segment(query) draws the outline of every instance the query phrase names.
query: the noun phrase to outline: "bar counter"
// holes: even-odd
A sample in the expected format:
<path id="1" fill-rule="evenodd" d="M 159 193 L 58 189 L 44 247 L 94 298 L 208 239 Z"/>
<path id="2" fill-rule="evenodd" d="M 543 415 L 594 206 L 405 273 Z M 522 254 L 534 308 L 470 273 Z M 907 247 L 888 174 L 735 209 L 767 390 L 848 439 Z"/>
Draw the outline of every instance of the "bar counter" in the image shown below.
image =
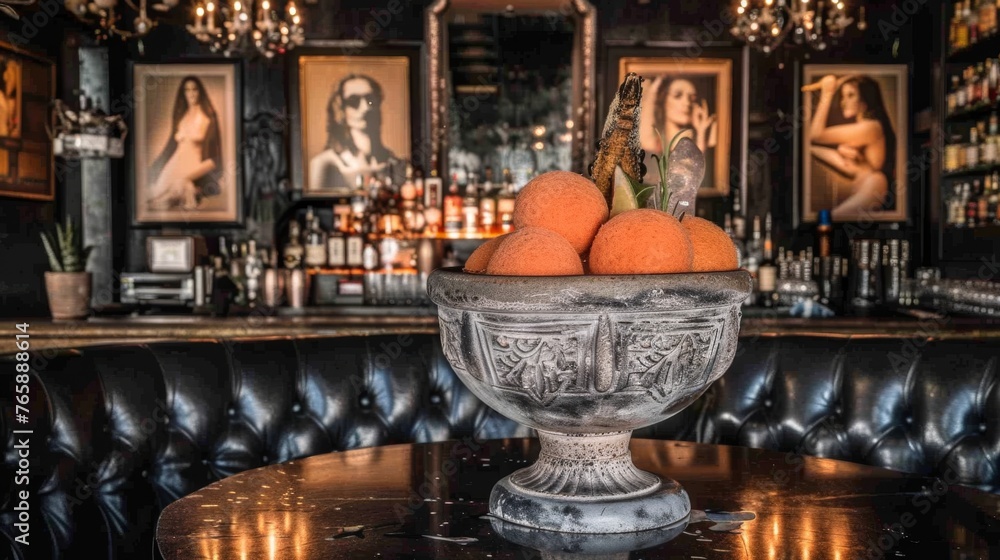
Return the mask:
<path id="1" fill-rule="evenodd" d="M 227 317 L 210 317 L 194 315 L 97 317 L 82 321 L 54 321 L 48 318 L 21 320 L 8 319 L 9 332 L 13 332 L 15 323 L 27 322 L 32 350 L 73 348 L 125 342 L 138 343 L 206 339 L 235 339 L 371 335 L 409 333 L 418 334 L 436 334 L 439 329 L 434 309 L 425 307 L 370 309 L 363 308 L 343 309 L 329 313 L 258 315 Z M 920 317 L 841 317 L 814 319 L 776 316 L 760 310 L 747 310 L 741 322 L 741 337 L 821 336 L 836 337 L 925 337 L 944 339 L 1000 338 L 1000 320 L 927 314 Z M 0 337 L 0 356 L 15 352 L 15 337 L 11 336 Z"/>

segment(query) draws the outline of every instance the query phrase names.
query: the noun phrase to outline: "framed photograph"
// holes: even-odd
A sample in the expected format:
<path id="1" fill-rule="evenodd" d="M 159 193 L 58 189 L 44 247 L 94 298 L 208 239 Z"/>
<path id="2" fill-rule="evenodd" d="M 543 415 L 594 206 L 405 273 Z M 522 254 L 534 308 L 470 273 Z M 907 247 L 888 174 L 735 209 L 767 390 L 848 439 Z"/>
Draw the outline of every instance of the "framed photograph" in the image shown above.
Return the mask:
<path id="1" fill-rule="evenodd" d="M 726 196 L 730 192 L 730 180 L 743 181 L 743 160 L 746 124 L 746 49 L 742 47 L 700 47 L 694 51 L 689 48 L 646 47 L 612 48 L 611 73 L 615 82 L 609 85 L 603 108 L 609 105 L 618 86 L 627 74 L 633 72 L 643 77 L 643 88 L 640 115 L 640 142 L 646 153 L 646 175 L 643 182 L 651 185 L 659 182 L 659 173 L 653 155 L 662 153 L 662 142 L 668 142 L 681 131 L 690 130 L 696 143 L 706 157 L 706 173 L 698 196 Z"/>
<path id="2" fill-rule="evenodd" d="M 242 185 L 240 154 L 242 111 L 240 99 L 241 88 L 236 61 L 188 63 L 134 63 L 132 72 L 135 107 L 133 118 L 133 185 L 131 194 L 134 225 L 238 225 L 242 220 Z"/>
<path id="3" fill-rule="evenodd" d="M 55 66 L 52 61 L 4 42 L 0 42 L 0 196 L 42 200 L 54 200 L 54 160 L 51 141 L 47 129 L 50 106 L 55 96 Z"/>
<path id="4" fill-rule="evenodd" d="M 418 92 L 420 79 L 419 47 L 367 48 L 357 55 L 349 49 L 296 49 L 297 56 L 293 63 L 290 98 L 293 118 L 292 142 L 294 186 L 305 196 L 341 196 L 354 191 L 358 177 L 365 180 L 373 174 L 391 174 L 397 185 L 405 176 L 406 163 L 413 159 L 416 166 L 423 162 L 413 156 L 414 146 L 420 146 L 421 97 Z"/>
<path id="5" fill-rule="evenodd" d="M 887 222 L 907 220 L 908 71 L 906 65 L 868 65 L 862 64 L 820 65 L 803 65 L 802 94 L 803 121 L 801 129 L 803 222 L 816 222 L 819 210 L 830 209 L 833 221 L 866 221 Z"/>

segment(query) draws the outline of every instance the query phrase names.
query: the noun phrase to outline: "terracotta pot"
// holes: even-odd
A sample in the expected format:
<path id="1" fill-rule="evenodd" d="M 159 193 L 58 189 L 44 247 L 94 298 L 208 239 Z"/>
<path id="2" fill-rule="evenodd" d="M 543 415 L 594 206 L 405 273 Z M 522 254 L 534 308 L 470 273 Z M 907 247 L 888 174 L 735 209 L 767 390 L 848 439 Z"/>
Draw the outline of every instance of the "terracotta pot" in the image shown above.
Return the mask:
<path id="1" fill-rule="evenodd" d="M 78 319 L 86 318 L 89 314 L 92 282 L 91 272 L 45 272 L 45 279 L 50 311 L 53 318 L 57 320 Z"/>

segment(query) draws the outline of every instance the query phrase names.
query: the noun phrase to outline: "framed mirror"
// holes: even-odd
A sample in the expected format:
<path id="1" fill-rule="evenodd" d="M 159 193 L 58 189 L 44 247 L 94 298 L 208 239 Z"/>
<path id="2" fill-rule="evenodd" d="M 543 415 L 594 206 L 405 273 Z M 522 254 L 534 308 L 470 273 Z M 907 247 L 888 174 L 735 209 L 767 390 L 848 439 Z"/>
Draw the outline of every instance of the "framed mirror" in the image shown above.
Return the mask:
<path id="1" fill-rule="evenodd" d="M 473 173 L 493 172 L 493 180 L 500 180 L 502 171 L 509 169 L 514 185 L 523 185 L 533 174 L 556 169 L 585 173 L 595 151 L 595 97 L 596 10 L 588 0 L 437 0 L 425 11 L 428 55 L 428 82 L 430 89 L 430 142 L 428 158 L 430 166 L 465 183 Z"/>

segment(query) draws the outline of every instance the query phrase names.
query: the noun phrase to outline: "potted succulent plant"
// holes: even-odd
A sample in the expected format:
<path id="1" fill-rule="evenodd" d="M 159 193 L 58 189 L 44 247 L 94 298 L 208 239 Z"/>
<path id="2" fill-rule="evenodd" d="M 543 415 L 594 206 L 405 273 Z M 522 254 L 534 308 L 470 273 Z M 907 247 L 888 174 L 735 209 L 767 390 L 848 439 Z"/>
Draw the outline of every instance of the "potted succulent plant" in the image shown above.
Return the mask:
<path id="1" fill-rule="evenodd" d="M 45 281 L 50 311 L 55 320 L 83 319 L 89 314 L 92 282 L 91 273 L 84 270 L 92 247 L 83 247 L 82 238 L 71 219 L 67 219 L 65 227 L 57 223 L 54 237 L 51 232 L 42 232 L 41 236 L 50 264 L 51 271 L 45 272 Z"/>

